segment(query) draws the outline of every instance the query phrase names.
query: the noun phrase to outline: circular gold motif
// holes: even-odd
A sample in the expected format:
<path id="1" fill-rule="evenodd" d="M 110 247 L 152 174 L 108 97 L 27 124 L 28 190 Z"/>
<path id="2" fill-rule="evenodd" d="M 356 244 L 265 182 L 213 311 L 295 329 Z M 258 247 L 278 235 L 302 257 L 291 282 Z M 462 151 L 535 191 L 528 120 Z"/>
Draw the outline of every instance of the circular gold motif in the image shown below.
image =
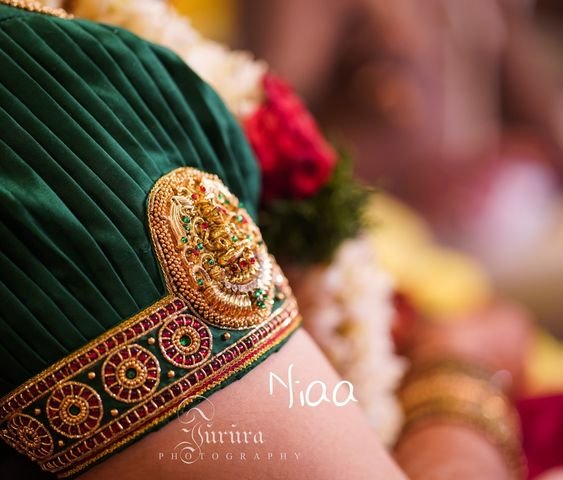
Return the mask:
<path id="1" fill-rule="evenodd" d="M 15 414 L 9 421 L 6 429 L 1 431 L 1 435 L 4 440 L 18 451 L 27 455 L 35 459 L 41 460 L 52 455 L 54 447 L 52 436 L 44 425 L 36 419 L 28 415 L 22 414 Z"/>
<path id="2" fill-rule="evenodd" d="M 158 386 L 160 378 L 160 367 L 158 361 L 154 355 L 144 348 L 138 345 L 134 344 L 122 348 L 106 359 L 102 367 L 102 376 L 104 388 L 108 394 L 114 398 L 126 403 L 134 403 L 143 399 L 155 391 Z"/>
<path id="3" fill-rule="evenodd" d="M 49 420 L 54 430 L 70 438 L 80 438 L 98 427 L 103 415 L 103 409 L 100 397 L 96 391 L 87 385 L 77 382 L 67 382 L 53 392 L 47 401 L 46 410 Z"/>
<path id="4" fill-rule="evenodd" d="M 236 329 L 248 328 L 266 320 L 273 306 L 273 289 L 272 281 L 273 259 L 268 253 L 259 230 L 248 213 L 217 176 L 204 173 L 192 168 L 180 168 L 161 178 L 151 192 L 149 203 L 150 228 L 158 255 L 166 276 L 169 289 L 184 296 L 206 321 L 218 327 Z"/>
<path id="5" fill-rule="evenodd" d="M 189 315 L 180 315 L 165 322 L 159 332 L 159 344 L 162 353 L 169 362 L 179 367 L 186 368 L 191 368 L 200 365 L 210 357 L 212 348 L 212 337 L 210 329 L 202 322 L 196 318 Z"/>

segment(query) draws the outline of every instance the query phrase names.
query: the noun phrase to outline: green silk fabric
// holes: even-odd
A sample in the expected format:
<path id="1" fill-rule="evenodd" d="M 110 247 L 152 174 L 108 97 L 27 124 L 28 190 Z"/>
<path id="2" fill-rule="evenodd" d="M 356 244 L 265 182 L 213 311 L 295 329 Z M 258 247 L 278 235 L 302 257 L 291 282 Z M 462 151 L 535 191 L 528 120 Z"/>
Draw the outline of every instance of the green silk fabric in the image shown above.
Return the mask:
<path id="1" fill-rule="evenodd" d="M 0 394 L 4 394 L 120 322 L 155 302 L 165 294 L 165 286 L 153 251 L 146 221 L 147 195 L 157 179 L 177 167 L 190 166 L 218 174 L 254 216 L 260 180 L 256 163 L 240 129 L 215 93 L 172 52 L 149 43 L 121 29 L 79 20 L 66 20 L 0 5 L 0 167 L 1 237 L 0 269 L 1 289 Z"/>

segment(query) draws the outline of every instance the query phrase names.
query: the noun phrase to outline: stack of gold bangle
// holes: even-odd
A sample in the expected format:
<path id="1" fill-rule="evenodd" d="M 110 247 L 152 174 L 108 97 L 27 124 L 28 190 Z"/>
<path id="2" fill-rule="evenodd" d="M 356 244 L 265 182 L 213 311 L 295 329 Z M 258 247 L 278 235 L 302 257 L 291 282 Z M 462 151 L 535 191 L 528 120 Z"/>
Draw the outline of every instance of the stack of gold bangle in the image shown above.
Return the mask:
<path id="1" fill-rule="evenodd" d="M 443 419 L 451 422 L 462 423 L 477 430 L 486 436 L 501 452 L 506 460 L 515 479 L 525 478 L 525 467 L 521 451 L 519 419 L 511 403 L 499 387 L 491 381 L 491 375 L 477 367 L 451 360 L 447 360 L 434 363 L 409 374 L 399 395 L 406 417 L 402 438 L 410 432 L 422 426 Z"/>

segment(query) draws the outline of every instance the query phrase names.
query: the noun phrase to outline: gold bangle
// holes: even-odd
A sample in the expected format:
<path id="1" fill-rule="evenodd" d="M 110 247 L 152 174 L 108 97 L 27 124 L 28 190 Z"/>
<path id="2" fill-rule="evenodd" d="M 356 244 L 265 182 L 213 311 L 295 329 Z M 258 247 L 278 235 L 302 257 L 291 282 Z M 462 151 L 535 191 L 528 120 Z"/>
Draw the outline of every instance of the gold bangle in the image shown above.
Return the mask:
<path id="1" fill-rule="evenodd" d="M 519 420 L 513 407 L 502 391 L 489 380 L 491 376 L 484 370 L 472 365 L 449 361 L 434 363 L 431 367 L 410 374 L 407 381 L 399 394 L 406 418 L 400 440 L 414 430 L 430 423 L 442 420 L 464 424 L 483 434 L 501 453 L 511 471 L 511 478 L 520 479 L 525 478 L 525 470 L 520 443 L 520 431 Z"/>

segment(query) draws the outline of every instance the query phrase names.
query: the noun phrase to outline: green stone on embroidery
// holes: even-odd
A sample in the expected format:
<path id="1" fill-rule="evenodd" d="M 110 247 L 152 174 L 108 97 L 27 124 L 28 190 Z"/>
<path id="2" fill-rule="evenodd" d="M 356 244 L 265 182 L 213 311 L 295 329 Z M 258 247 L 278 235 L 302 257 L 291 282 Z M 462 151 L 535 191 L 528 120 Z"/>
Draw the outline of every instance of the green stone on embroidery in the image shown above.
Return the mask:
<path id="1" fill-rule="evenodd" d="M 183 243 L 187 243 L 188 242 L 188 238 L 186 237 L 182 237 L 181 240 Z"/>
<path id="2" fill-rule="evenodd" d="M 136 369 L 132 368 L 130 368 L 126 370 L 125 375 L 128 379 L 132 380 L 136 378 L 137 377 L 137 373 Z"/>
<path id="3" fill-rule="evenodd" d="M 238 237 L 237 236 L 233 236 L 232 239 L 233 242 L 237 242 L 238 241 Z"/>
<path id="4" fill-rule="evenodd" d="M 186 224 L 185 226 L 184 224 L 184 227 L 186 231 L 190 231 L 191 228 L 190 225 Z"/>
<path id="5" fill-rule="evenodd" d="M 179 343 L 183 346 L 186 347 L 190 345 L 192 342 L 192 340 L 190 336 L 188 335 L 184 335 L 179 339 Z"/>
<path id="6" fill-rule="evenodd" d="M 209 259 L 208 262 L 209 265 L 214 265 L 215 263 L 213 259 Z"/>
<path id="7" fill-rule="evenodd" d="M 68 413 L 72 416 L 76 416 L 80 414 L 81 410 L 79 406 L 75 405 L 71 405 L 68 410 Z"/>
<path id="8" fill-rule="evenodd" d="M 242 222 L 244 218 L 243 217 L 242 215 L 238 215 L 237 217 L 237 221 L 240 222 Z"/>
<path id="9" fill-rule="evenodd" d="M 198 279 L 197 282 L 198 286 L 203 286 L 204 282 L 202 279 Z"/>
<path id="10" fill-rule="evenodd" d="M 190 223 L 191 219 L 188 217 L 183 217 L 182 220 L 185 223 Z"/>
<path id="11" fill-rule="evenodd" d="M 198 251 L 199 250 L 203 250 L 204 246 L 203 243 L 199 243 L 197 246 Z"/>

